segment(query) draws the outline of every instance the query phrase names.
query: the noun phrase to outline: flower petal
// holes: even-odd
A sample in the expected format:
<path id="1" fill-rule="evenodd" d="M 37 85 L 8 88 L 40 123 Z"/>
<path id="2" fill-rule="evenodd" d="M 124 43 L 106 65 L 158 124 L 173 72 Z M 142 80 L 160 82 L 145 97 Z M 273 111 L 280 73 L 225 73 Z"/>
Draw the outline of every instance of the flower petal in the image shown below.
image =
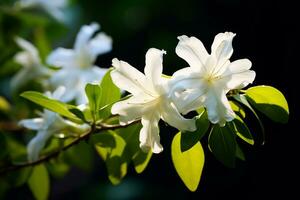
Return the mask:
<path id="1" fill-rule="evenodd" d="M 58 48 L 52 52 L 47 58 L 47 64 L 52 65 L 59 67 L 70 68 L 74 68 L 79 65 L 76 62 L 76 56 L 74 50 L 62 48 Z"/>
<path id="2" fill-rule="evenodd" d="M 97 56 L 101 54 L 107 53 L 107 52 L 111 51 L 112 47 L 112 38 L 104 33 L 98 33 L 94 38 L 89 41 L 88 46 L 88 50 L 94 59 L 96 59 Z"/>
<path id="3" fill-rule="evenodd" d="M 66 91 L 66 88 L 64 86 L 60 86 L 51 94 L 53 95 L 51 95 L 53 99 L 60 100 Z"/>
<path id="4" fill-rule="evenodd" d="M 80 53 L 80 52 L 88 43 L 88 42 L 93 35 L 100 27 L 101 26 L 97 23 L 94 22 L 89 25 L 86 25 L 82 26 L 76 38 L 76 39 L 75 43 L 74 48 L 76 52 Z"/>
<path id="5" fill-rule="evenodd" d="M 211 55 L 216 57 L 216 58 L 218 61 L 218 65 L 221 66 L 225 63 L 224 62 L 230 58 L 233 52 L 232 43 L 232 41 L 236 34 L 235 34 L 231 32 L 226 32 L 224 33 L 220 33 L 216 35 L 211 48 Z"/>
<path id="6" fill-rule="evenodd" d="M 195 131 L 196 129 L 195 120 L 193 119 L 187 119 L 182 116 L 179 112 L 175 106 L 172 102 L 165 101 L 162 105 L 161 109 L 161 113 L 162 119 L 170 125 L 174 127 L 175 127 L 181 131 Z"/>
<path id="7" fill-rule="evenodd" d="M 19 123 L 19 125 L 32 130 L 37 130 L 41 129 L 44 123 L 44 119 L 42 118 L 35 118 L 31 119 L 26 119 L 19 121 L 18 125 Z"/>
<path id="8" fill-rule="evenodd" d="M 167 54 L 166 53 L 164 50 L 154 49 L 156 48 L 151 48 L 147 51 L 146 56 L 146 65 L 144 70 L 146 78 L 147 79 L 151 82 L 154 88 L 161 85 L 162 83 L 162 77 L 161 79 L 163 68 L 163 54 Z"/>
<path id="9" fill-rule="evenodd" d="M 194 37 L 188 37 L 184 35 L 178 37 L 179 41 L 178 46 L 177 44 L 176 51 L 177 55 L 186 61 L 190 66 L 191 67 L 199 71 L 204 69 L 206 60 L 209 56 L 204 46 L 201 41 Z"/>
<path id="10" fill-rule="evenodd" d="M 35 137 L 31 140 L 27 146 L 28 160 L 31 162 L 38 160 L 39 156 L 39 155 L 41 151 L 45 145 L 47 140 L 50 138 L 53 133 L 47 130 L 40 130 Z"/>
<path id="11" fill-rule="evenodd" d="M 137 119 L 141 118 L 142 115 L 146 112 L 150 110 L 151 110 L 151 100 L 149 99 L 150 100 L 145 99 L 144 95 L 140 95 L 142 96 L 133 96 L 126 100 L 118 102 L 113 105 L 111 109 L 111 113 L 120 115 L 119 119 L 121 124 L 127 124 Z"/>
<path id="12" fill-rule="evenodd" d="M 32 57 L 39 61 L 39 54 L 36 48 L 29 42 L 19 37 L 16 37 L 15 40 L 19 47 L 20 47 L 27 52 L 31 54 Z"/>
<path id="13" fill-rule="evenodd" d="M 160 117 L 158 113 L 154 112 L 145 116 L 143 116 L 141 121 L 143 126 L 140 132 L 139 141 L 140 139 L 140 147 L 143 151 L 148 152 L 146 151 L 152 150 L 152 152 L 157 154 L 163 151 L 163 148 L 161 144 L 160 143 L 159 129 L 158 124 Z"/>
<path id="14" fill-rule="evenodd" d="M 133 94 L 134 95 L 143 93 L 144 94 L 151 93 L 151 91 L 148 91 L 150 87 L 146 80 L 146 79 L 145 75 L 141 73 L 141 72 L 134 68 L 126 62 L 117 60 L 116 58 L 112 60 L 112 64 L 114 68 L 116 69 L 111 72 L 111 77 L 115 85 L 119 87 L 119 88 L 127 91 Z"/>
<path id="15" fill-rule="evenodd" d="M 234 119 L 235 118 L 235 114 L 231 108 L 231 107 L 226 96 L 226 94 L 223 90 L 219 88 L 215 88 L 212 86 L 203 97 L 204 97 L 204 106 L 206 107 L 208 115 L 209 120 L 214 124 L 219 124 L 220 126 L 224 126 L 226 122 L 226 121 L 230 121 Z"/>

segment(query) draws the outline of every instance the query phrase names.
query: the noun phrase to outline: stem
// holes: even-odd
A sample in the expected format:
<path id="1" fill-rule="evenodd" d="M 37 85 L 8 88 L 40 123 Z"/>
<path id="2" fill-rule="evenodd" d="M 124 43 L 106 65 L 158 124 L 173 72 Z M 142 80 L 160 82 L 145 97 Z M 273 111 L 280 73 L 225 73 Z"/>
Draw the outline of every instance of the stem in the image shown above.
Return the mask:
<path id="1" fill-rule="evenodd" d="M 18 164 L 14 164 L 0 170 L 0 175 L 6 174 L 8 172 L 15 171 L 26 167 L 33 166 L 40 164 L 56 157 L 62 152 L 68 149 L 77 144 L 81 141 L 88 139 L 91 134 L 98 134 L 105 130 L 113 130 L 126 127 L 136 123 L 140 122 L 140 120 L 136 120 L 132 122 L 125 125 L 121 125 L 117 124 L 116 125 L 102 124 L 98 124 L 101 126 L 97 127 L 93 124 L 92 127 L 90 131 L 86 133 L 79 136 L 70 143 L 56 151 L 53 152 L 47 155 L 43 156 L 37 160 L 32 162 L 26 162 Z"/>

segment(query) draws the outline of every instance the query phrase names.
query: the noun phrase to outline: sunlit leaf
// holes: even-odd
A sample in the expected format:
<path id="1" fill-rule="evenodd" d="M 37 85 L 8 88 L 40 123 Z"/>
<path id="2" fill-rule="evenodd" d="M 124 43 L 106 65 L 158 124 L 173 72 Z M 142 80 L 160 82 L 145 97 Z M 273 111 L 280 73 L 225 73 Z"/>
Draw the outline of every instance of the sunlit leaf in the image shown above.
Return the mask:
<path id="1" fill-rule="evenodd" d="M 231 107 L 233 111 L 241 117 L 244 118 L 246 117 L 246 114 L 244 110 L 240 104 L 239 104 L 235 101 L 229 101 Z"/>
<path id="2" fill-rule="evenodd" d="M 112 69 L 108 70 L 104 77 L 103 77 L 100 85 L 102 89 L 103 93 L 100 104 L 100 108 L 102 108 L 100 114 L 100 118 L 105 119 L 111 115 L 111 106 L 120 99 L 121 95 L 119 88 L 114 85 L 114 82 L 113 84 L 110 74 L 111 70 Z"/>
<path id="3" fill-rule="evenodd" d="M 264 126 L 261 120 L 254 109 L 252 107 L 249 103 L 246 97 L 244 96 L 246 95 L 239 95 L 241 94 L 233 96 L 235 100 L 236 100 L 241 103 L 249 109 L 253 114 L 257 120 L 259 124 L 262 134 L 262 140 L 261 144 L 263 145 L 265 142 L 265 131 Z"/>
<path id="4" fill-rule="evenodd" d="M 82 123 L 82 120 L 77 117 L 71 112 L 70 113 L 69 109 L 77 107 L 70 105 L 64 103 L 57 100 L 52 99 L 38 92 L 32 91 L 27 91 L 19 95 L 45 108 L 57 113 L 70 119 L 76 122 Z"/>
<path id="5" fill-rule="evenodd" d="M 148 151 L 150 152 L 146 153 L 141 150 L 140 150 L 132 157 L 134 158 L 132 158 L 135 170 L 137 173 L 141 173 L 145 170 L 151 159 L 153 153 L 151 152 L 153 151 Z"/>
<path id="6" fill-rule="evenodd" d="M 289 110 L 287 102 L 284 96 L 280 91 L 273 87 L 269 86 L 256 86 L 250 88 L 246 90 L 246 94 L 249 99 L 249 102 L 258 110 L 274 121 L 282 123 L 286 123 L 288 122 L 289 114 Z"/>
<path id="7" fill-rule="evenodd" d="M 210 123 L 205 112 L 202 112 L 197 118 L 196 122 L 197 128 L 197 130 L 193 132 L 187 132 L 189 131 L 183 132 L 181 134 L 181 151 L 183 152 L 189 149 L 199 142 L 203 136 L 204 136 L 207 131 L 209 127 Z"/>
<path id="8" fill-rule="evenodd" d="M 10 105 L 6 99 L 0 96 L 0 111 L 9 111 L 10 109 Z"/>
<path id="9" fill-rule="evenodd" d="M 49 178 L 48 172 L 46 168 L 43 164 L 42 164 L 35 166 L 32 171 L 31 175 L 28 180 L 28 185 L 32 192 L 34 197 L 38 200 L 44 200 L 48 199 L 50 187 Z"/>
<path id="10" fill-rule="evenodd" d="M 241 139 L 249 144 L 254 145 L 254 140 L 252 135 L 250 131 L 244 121 L 238 116 L 237 115 L 234 121 L 233 120 L 234 127 L 236 131 L 237 136 L 241 138 Z"/>
<path id="11" fill-rule="evenodd" d="M 195 191 L 197 188 L 200 181 L 201 176 L 205 158 L 204 157 L 204 152 L 203 150 L 200 142 L 196 143 L 193 147 L 188 150 L 184 152 L 181 151 L 181 133 L 179 133 L 181 132 L 177 133 L 173 139 L 171 147 L 171 151 L 172 159 L 174 166 L 179 176 L 186 186 L 190 191 Z"/>
<path id="12" fill-rule="evenodd" d="M 98 113 L 100 109 L 100 106 L 102 94 L 102 90 L 100 86 L 95 84 L 90 84 L 88 83 L 85 88 L 86 95 L 88 98 L 89 105 L 90 109 L 91 112 L 93 117 L 95 122 L 98 118 Z"/>
<path id="13" fill-rule="evenodd" d="M 209 147 L 210 149 L 216 158 L 226 166 L 229 167 L 233 167 L 235 166 L 235 162 L 236 146 L 235 134 L 231 127 L 228 126 L 230 126 L 227 122 L 226 126 L 222 127 L 218 125 L 214 125 L 212 130 L 209 136 L 209 141 L 208 139 Z"/>

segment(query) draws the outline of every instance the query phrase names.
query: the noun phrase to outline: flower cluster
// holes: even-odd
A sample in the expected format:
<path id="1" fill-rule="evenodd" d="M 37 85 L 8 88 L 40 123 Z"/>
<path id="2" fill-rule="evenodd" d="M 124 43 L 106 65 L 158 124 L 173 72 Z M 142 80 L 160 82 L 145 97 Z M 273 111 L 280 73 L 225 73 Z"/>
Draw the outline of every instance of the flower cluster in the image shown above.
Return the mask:
<path id="1" fill-rule="evenodd" d="M 202 107 L 206 108 L 210 122 L 224 127 L 226 122 L 234 119 L 235 115 L 229 104 L 226 95 L 230 90 L 240 89 L 253 82 L 255 76 L 255 72 L 251 70 L 251 62 L 247 59 L 243 59 L 232 62 L 229 60 L 233 52 L 232 43 L 235 34 L 228 32 L 217 34 L 211 48 L 211 54 L 208 53 L 201 41 L 194 37 L 180 36 L 176 51 L 177 55 L 186 61 L 189 65 L 189 67 L 181 69 L 174 73 L 172 77 L 168 78 L 162 75 L 163 65 L 163 55 L 167 52 L 152 48 L 146 53 L 146 65 L 143 74 L 125 62 L 113 59 L 112 65 L 116 68 L 111 73 L 112 80 L 118 87 L 131 93 L 133 95 L 128 99 L 114 104 L 112 108 L 112 114 L 116 114 L 120 115 L 120 122 L 124 124 L 129 123 L 136 119 L 140 119 L 143 126 L 140 132 L 140 147 L 145 150 L 151 149 L 154 153 L 160 153 L 163 149 L 160 142 L 158 122 L 161 119 L 181 131 L 194 131 L 196 127 L 194 119 L 186 119 L 180 113 L 184 114 Z"/>

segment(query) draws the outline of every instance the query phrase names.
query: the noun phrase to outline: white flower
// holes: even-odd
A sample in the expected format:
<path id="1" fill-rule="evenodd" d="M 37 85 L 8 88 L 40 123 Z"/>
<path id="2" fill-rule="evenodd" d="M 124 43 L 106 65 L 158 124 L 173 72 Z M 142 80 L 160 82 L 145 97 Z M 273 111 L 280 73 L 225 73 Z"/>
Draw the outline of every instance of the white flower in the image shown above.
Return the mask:
<path id="1" fill-rule="evenodd" d="M 65 19 L 64 9 L 67 5 L 68 4 L 68 0 L 21 0 L 16 4 L 21 8 L 28 8 L 39 7 L 43 9 L 47 12 L 54 18 L 59 21 L 63 22 Z"/>
<path id="2" fill-rule="evenodd" d="M 111 110 L 112 114 L 120 114 L 120 124 L 126 124 L 140 118 L 143 126 L 140 132 L 140 146 L 143 150 L 147 151 L 151 149 L 154 153 L 160 153 L 163 149 L 160 143 L 159 129 L 158 124 L 159 120 L 162 119 L 170 125 L 179 129 L 180 130 L 187 130 L 192 131 L 196 129 L 194 120 L 190 119 L 186 119 L 181 116 L 174 104 L 170 101 L 169 94 L 169 79 L 162 76 L 162 57 L 165 52 L 151 47 L 146 54 L 146 65 L 144 71 L 145 75 L 140 72 L 125 62 L 114 58 L 112 64 L 115 68 L 111 73 L 112 80 L 118 87 L 131 93 L 133 96 L 126 100 L 114 104 Z"/>
<path id="3" fill-rule="evenodd" d="M 62 100 L 65 101 L 69 101 L 75 99 L 77 104 L 83 104 L 87 102 L 84 89 L 87 83 L 91 83 L 97 81 L 99 82 L 104 75 L 108 69 L 103 69 L 98 67 L 93 64 L 95 61 L 98 55 L 105 53 L 111 50 L 112 46 L 112 39 L 103 32 L 99 33 L 93 38 L 92 37 L 95 32 L 100 28 L 97 23 L 93 23 L 90 25 L 84 25 L 78 34 L 75 42 L 74 49 L 59 48 L 55 50 L 51 53 L 47 59 L 47 63 L 51 65 L 63 67 L 51 77 L 50 83 L 55 87 L 61 85 L 65 86 L 67 90 L 65 95 Z"/>
<path id="4" fill-rule="evenodd" d="M 57 114 L 51 111 L 45 109 L 40 118 L 26 119 L 20 121 L 19 123 L 20 125 L 29 129 L 38 131 L 37 135 L 30 141 L 27 147 L 28 159 L 30 162 L 35 161 L 39 158 L 39 154 L 44 147 L 47 141 L 53 134 L 57 133 L 61 133 L 63 130 L 68 129 L 76 130 L 76 133 L 82 133 L 87 131 L 91 128 L 87 124 L 79 125 L 64 119 Z M 58 87 L 58 89 L 52 93 L 47 92 L 46 95 L 54 99 L 60 99 L 65 91 L 65 87 Z"/>
<path id="5" fill-rule="evenodd" d="M 229 60 L 233 52 L 232 43 L 235 34 L 228 32 L 223 33 L 219 33 L 215 38 L 211 48 L 211 54 L 209 55 L 200 40 L 194 37 L 178 36 L 179 42 L 176 48 L 177 55 L 185 60 L 190 66 L 190 67 L 179 70 L 174 75 L 174 82 L 175 98 L 180 111 L 184 113 L 194 110 L 202 106 L 206 107 L 209 120 L 214 124 L 218 123 L 222 126 L 224 126 L 226 122 L 234 119 L 235 115 L 229 104 L 226 94 L 231 90 L 236 89 L 240 89 L 253 82 L 256 73 L 250 69 L 252 64 L 248 59 L 242 59 L 231 62 Z"/>
<path id="6" fill-rule="evenodd" d="M 11 82 L 11 86 L 13 90 L 16 89 L 31 80 L 41 78 L 50 75 L 50 71 L 47 67 L 42 64 L 39 55 L 38 50 L 29 42 L 21 38 L 17 37 L 15 40 L 19 47 L 23 49 L 24 50 L 18 53 L 17 53 L 15 57 L 14 58 L 15 62 L 19 63 L 23 67 L 18 72 L 12 79 Z"/>

